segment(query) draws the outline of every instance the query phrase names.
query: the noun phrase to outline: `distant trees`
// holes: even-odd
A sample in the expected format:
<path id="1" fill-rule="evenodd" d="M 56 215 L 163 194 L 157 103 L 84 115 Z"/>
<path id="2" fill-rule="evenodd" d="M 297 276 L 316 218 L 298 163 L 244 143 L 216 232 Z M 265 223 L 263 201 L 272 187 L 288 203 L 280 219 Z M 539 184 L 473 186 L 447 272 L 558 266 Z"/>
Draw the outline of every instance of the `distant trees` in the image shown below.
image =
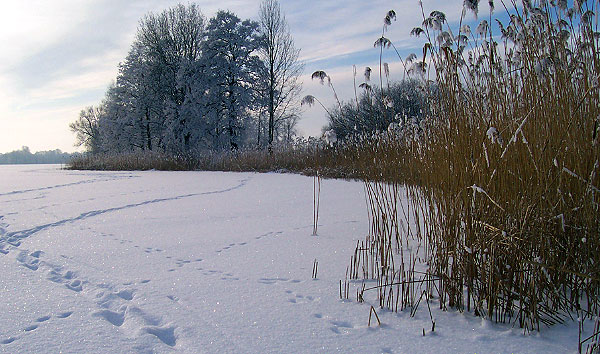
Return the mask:
<path id="1" fill-rule="evenodd" d="M 186 154 L 203 150 L 234 149 L 256 143 L 255 137 L 261 133 L 260 118 L 268 109 L 267 88 L 272 86 L 273 108 L 273 131 L 279 122 L 287 121 L 286 134 L 292 136 L 297 119 L 287 119 L 294 115 L 293 101 L 299 93 L 299 85 L 295 82 L 301 70 L 296 62 L 298 53 L 284 45 L 277 53 L 277 58 L 285 58 L 285 65 L 267 61 L 265 55 L 268 42 L 258 22 L 247 20 L 243 21 L 231 12 L 221 11 L 207 21 L 196 4 L 185 5 L 181 4 L 157 14 L 148 14 L 140 22 L 135 39 L 125 60 L 120 64 L 117 79 L 107 90 L 104 100 L 96 107 L 89 107 L 82 111 L 78 120 L 70 125 L 77 138 L 77 143 L 92 152 L 129 152 L 141 150 L 153 150 L 175 154 Z M 271 63 L 275 80 L 269 81 Z M 291 44 L 288 31 L 284 39 Z M 285 74 L 280 74 L 279 68 L 289 71 Z M 283 131 L 274 138 L 283 138 Z M 274 0 L 265 1 L 278 5 Z"/>
<path id="2" fill-rule="evenodd" d="M 21 150 L 17 150 L 4 154 L 0 154 L 0 165 L 7 164 L 58 164 L 67 163 L 73 155 L 63 152 L 59 149 L 47 151 L 40 151 L 32 154 L 28 146 L 23 146 Z"/>

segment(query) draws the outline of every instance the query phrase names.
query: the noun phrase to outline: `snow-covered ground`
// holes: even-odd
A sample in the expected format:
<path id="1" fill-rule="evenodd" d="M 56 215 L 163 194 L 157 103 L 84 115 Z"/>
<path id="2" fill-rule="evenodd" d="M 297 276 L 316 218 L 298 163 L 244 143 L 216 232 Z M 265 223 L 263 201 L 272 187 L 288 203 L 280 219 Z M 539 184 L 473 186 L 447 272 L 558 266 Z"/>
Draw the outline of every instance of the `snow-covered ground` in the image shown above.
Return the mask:
<path id="1" fill-rule="evenodd" d="M 494 324 L 466 313 L 434 311 L 436 327 L 433 333 L 426 308 L 411 319 L 408 312 L 395 313 L 377 309 L 383 326 L 367 326 L 370 304 L 339 300 L 339 280 L 343 278 L 358 239 L 364 239 L 368 226 L 363 185 L 358 182 L 323 180 L 318 236 L 312 236 L 313 179 L 303 176 L 284 174 L 188 172 L 83 172 L 59 170 L 59 166 L 1 166 L 0 175 L 0 353 L 140 353 L 153 352 L 211 353 L 222 352 L 257 353 L 267 352 L 420 353 L 561 353 L 577 351 L 577 324 L 560 325 L 524 337 L 520 329 Z M 313 261 L 318 260 L 318 278 L 312 279 Z"/>

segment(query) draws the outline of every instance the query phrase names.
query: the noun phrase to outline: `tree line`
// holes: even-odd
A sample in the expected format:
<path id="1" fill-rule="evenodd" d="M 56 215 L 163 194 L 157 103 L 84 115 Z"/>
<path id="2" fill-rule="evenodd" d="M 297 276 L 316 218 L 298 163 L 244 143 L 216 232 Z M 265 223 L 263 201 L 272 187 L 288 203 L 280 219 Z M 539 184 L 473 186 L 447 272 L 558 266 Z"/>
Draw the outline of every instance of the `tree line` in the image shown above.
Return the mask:
<path id="1" fill-rule="evenodd" d="M 23 145 L 22 149 L 2 154 L 0 152 L 0 165 L 11 164 L 60 164 L 67 163 L 74 155 L 61 151 L 60 149 L 45 151 L 40 151 L 33 154 L 28 147 Z"/>
<path id="2" fill-rule="evenodd" d="M 298 97 L 302 86 L 298 80 L 303 68 L 298 60 L 299 50 L 295 48 L 287 23 L 277 0 L 264 0 L 260 7 L 258 21 L 242 20 L 229 11 L 220 11 L 207 21 L 197 4 L 178 5 L 157 14 L 149 13 L 140 21 L 136 35 L 126 58 L 119 66 L 118 76 L 108 89 L 102 102 L 81 111 L 78 119 L 69 126 L 76 135 L 77 144 L 94 153 L 118 153 L 145 150 L 177 154 L 186 154 L 207 150 L 236 149 L 247 146 L 270 146 L 273 142 L 290 140 L 294 137 L 299 116 Z"/>

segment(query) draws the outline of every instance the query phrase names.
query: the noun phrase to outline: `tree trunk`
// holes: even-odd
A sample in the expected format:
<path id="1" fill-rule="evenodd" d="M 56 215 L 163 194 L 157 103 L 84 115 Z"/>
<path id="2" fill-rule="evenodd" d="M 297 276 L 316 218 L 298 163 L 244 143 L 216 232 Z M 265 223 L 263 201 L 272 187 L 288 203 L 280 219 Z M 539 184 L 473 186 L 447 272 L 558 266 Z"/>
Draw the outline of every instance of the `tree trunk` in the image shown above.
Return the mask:
<path id="1" fill-rule="evenodd" d="M 275 81 L 274 66 L 274 61 L 270 60 L 270 71 L 269 94 L 269 139 L 268 141 L 270 150 L 274 139 L 274 90 Z"/>
<path id="2" fill-rule="evenodd" d="M 146 113 L 145 117 L 146 119 L 146 123 L 145 127 L 146 129 L 147 149 L 151 151 L 152 149 L 152 143 L 150 127 L 150 121 L 148 109 L 146 109 Z"/>

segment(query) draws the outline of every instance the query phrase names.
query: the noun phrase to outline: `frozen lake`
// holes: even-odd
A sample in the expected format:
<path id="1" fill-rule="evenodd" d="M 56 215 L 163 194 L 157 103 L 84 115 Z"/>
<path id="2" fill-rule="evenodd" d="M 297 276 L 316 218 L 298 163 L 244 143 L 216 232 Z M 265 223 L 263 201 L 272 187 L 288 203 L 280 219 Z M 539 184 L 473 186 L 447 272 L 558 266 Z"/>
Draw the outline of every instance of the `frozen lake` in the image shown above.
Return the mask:
<path id="1" fill-rule="evenodd" d="M 0 353 L 76 353 L 142 353 L 287 352 L 500 353 L 577 352 L 577 325 L 572 323 L 523 337 L 519 328 L 494 324 L 468 314 L 435 311 L 436 331 L 423 336 L 422 330 L 431 328 L 428 311 L 420 309 L 416 316 L 377 310 L 384 325 L 367 327 L 370 305 L 378 303 L 372 298 L 362 305 L 353 300 L 356 290 L 350 289 L 350 301 L 339 300 L 339 280 L 343 278 L 357 240 L 363 240 L 369 228 L 363 186 L 360 182 L 323 180 L 318 236 L 312 236 L 313 179 L 299 175 L 202 172 L 86 172 L 60 170 L 58 166 L 28 166 L 0 166 Z M 311 277 L 315 258 L 319 262 L 317 280 Z"/>

